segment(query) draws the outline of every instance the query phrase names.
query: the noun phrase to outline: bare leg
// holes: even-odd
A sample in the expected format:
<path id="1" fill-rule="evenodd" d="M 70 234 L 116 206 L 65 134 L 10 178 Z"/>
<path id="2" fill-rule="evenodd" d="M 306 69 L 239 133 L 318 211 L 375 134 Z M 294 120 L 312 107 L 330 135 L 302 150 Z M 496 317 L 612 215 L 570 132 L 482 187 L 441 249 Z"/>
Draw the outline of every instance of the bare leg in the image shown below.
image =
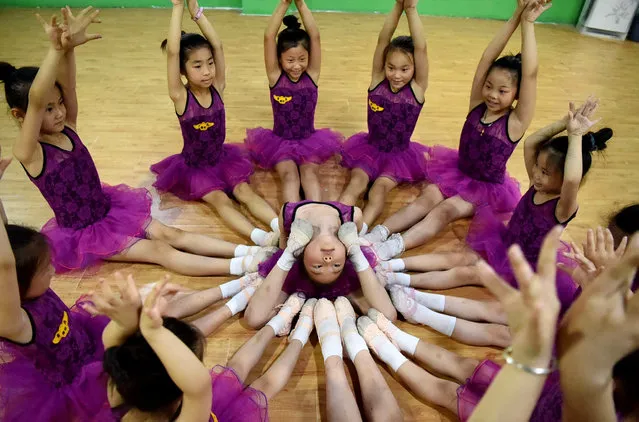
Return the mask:
<path id="1" fill-rule="evenodd" d="M 393 394 L 368 350 L 364 350 L 357 354 L 354 362 L 357 372 L 361 388 L 365 416 L 367 421 L 402 421 L 403 418 L 401 410 Z"/>
<path id="2" fill-rule="evenodd" d="M 476 269 L 473 265 L 468 267 L 459 267 L 444 271 L 432 271 L 424 273 L 414 274 L 410 274 L 410 286 L 416 288 L 437 290 L 454 288 L 463 286 L 476 285 L 481 286 L 483 285 Z"/>
<path id="3" fill-rule="evenodd" d="M 202 200 L 208 203 L 215 209 L 227 226 L 244 236 L 250 238 L 252 232 L 255 227 L 236 207 L 232 200 L 226 195 L 224 191 L 214 191 L 205 195 Z"/>
<path id="4" fill-rule="evenodd" d="M 367 204 L 363 211 L 363 220 L 365 224 L 371 226 L 378 217 L 382 213 L 388 193 L 397 186 L 397 182 L 387 177 L 381 177 L 376 179 L 369 193 L 369 199 Z"/>
<path id="5" fill-rule="evenodd" d="M 167 243 L 161 241 L 155 240 L 142 239 L 125 251 L 108 259 L 109 261 L 124 262 L 132 262 L 151 263 L 160 265 L 168 269 L 184 275 L 196 276 L 228 275 L 230 272 L 230 259 L 206 257 L 183 252 L 177 250 Z"/>
<path id="6" fill-rule="evenodd" d="M 476 359 L 462 357 L 441 347 L 420 340 L 417 346 L 414 356 L 415 360 L 427 366 L 429 370 L 445 376 L 451 377 L 460 383 L 464 383 L 472 374 L 479 363 Z"/>
<path id="7" fill-rule="evenodd" d="M 191 323 L 199 329 L 204 335 L 206 337 L 213 333 L 226 321 L 232 317 L 232 312 L 227 306 L 223 306 L 219 308 L 196 320 Z"/>
<path id="8" fill-rule="evenodd" d="M 361 416 L 354 396 L 349 386 L 344 368 L 344 364 L 342 358 L 335 356 L 330 356 L 325 362 L 326 385 L 327 397 L 327 407 L 328 421 L 333 422 L 353 422 L 362 421 Z"/>
<path id="9" fill-rule="evenodd" d="M 444 313 L 462 318 L 467 320 L 476 321 L 484 321 L 498 324 L 507 325 L 508 323 L 506 315 L 501 305 L 498 301 L 491 300 L 487 301 L 482 301 L 452 296 L 446 296 L 445 301 Z"/>
<path id="10" fill-rule="evenodd" d="M 397 375 L 402 382 L 408 387 L 410 391 L 423 400 L 445 408 L 457 415 L 457 398 L 456 391 L 460 384 L 454 382 L 438 378 L 427 372 L 410 361 L 406 361 L 397 371 Z"/>
<path id="11" fill-rule="evenodd" d="M 162 241 L 167 243 L 177 249 L 182 250 L 198 255 L 217 257 L 234 257 L 234 252 L 237 244 L 232 243 L 209 236 L 196 233 L 187 232 L 177 228 L 167 226 L 158 221 L 153 219 L 147 228 L 147 235 L 149 239 Z"/>
<path id="12" fill-rule="evenodd" d="M 252 369 L 259 361 L 270 341 L 275 337 L 275 333 L 271 327 L 267 325 L 261 329 L 243 345 L 240 348 L 232 357 L 226 365 L 235 371 L 241 381 L 244 382 Z"/>
<path id="13" fill-rule="evenodd" d="M 477 262 L 478 257 L 474 252 L 469 251 L 465 252 L 456 252 L 432 253 L 414 256 L 400 258 L 404 263 L 405 271 L 426 272 L 451 269 L 457 267 L 473 265 Z"/>
<path id="14" fill-rule="evenodd" d="M 318 173 L 319 165 L 312 163 L 300 165 L 301 183 L 306 199 L 316 201 L 321 201 L 321 191 L 320 182 L 318 177 Z"/>
<path id="15" fill-rule="evenodd" d="M 271 221 L 277 217 L 276 213 L 266 200 L 256 193 L 248 183 L 241 183 L 234 188 L 233 193 L 237 200 L 246 206 L 251 214 L 255 216 L 260 221 L 269 226 Z"/>
<path id="16" fill-rule="evenodd" d="M 267 400 L 271 399 L 285 387 L 288 382 L 298 360 L 300 353 L 303 348 L 302 342 L 298 340 L 292 340 L 288 345 L 285 350 L 261 377 L 254 381 L 250 386 L 266 394 Z"/>
<path id="17" fill-rule="evenodd" d="M 300 188 L 300 180 L 297 166 L 293 160 L 286 160 L 276 164 L 275 169 L 279 176 L 282 183 L 283 199 L 284 202 L 296 202 L 300 201 L 300 196 L 299 192 Z"/>
<path id="18" fill-rule="evenodd" d="M 507 347 L 511 342 L 510 329 L 506 326 L 501 324 L 483 323 L 479 323 L 468 321 L 463 319 L 457 318 L 454 330 L 451 337 L 456 340 L 463 343 L 476 346 L 496 346 L 502 348 Z"/>
<path id="19" fill-rule="evenodd" d="M 421 220 L 437 205 L 445 199 L 436 185 L 430 184 L 423 189 L 421 195 L 414 201 L 396 212 L 385 220 L 382 224 L 387 227 L 390 233 L 398 233 L 411 227 Z"/>
<path id="20" fill-rule="evenodd" d="M 250 327 L 254 329 L 258 329 L 264 326 L 277 312 L 277 307 L 285 302 L 289 295 L 281 290 L 275 303 L 269 304 L 251 300 L 248 305 L 244 314 L 245 320 Z"/>
<path id="21" fill-rule="evenodd" d="M 359 198 L 364 193 L 368 186 L 369 178 L 367 174 L 361 169 L 356 168 L 351 170 L 351 176 L 349 182 L 344 191 L 339 198 L 339 202 L 343 203 L 347 205 L 355 205 Z"/>
<path id="22" fill-rule="evenodd" d="M 421 221 L 412 227 L 406 232 L 402 236 L 404 240 L 405 249 L 410 249 L 424 244 L 440 232 L 450 223 L 459 219 L 472 216 L 475 210 L 473 205 L 465 201 L 458 196 L 447 199 L 440 203 Z"/>
<path id="23" fill-rule="evenodd" d="M 180 319 L 196 314 L 222 299 L 222 293 L 218 285 L 215 287 L 182 295 L 169 302 L 164 315 Z"/>

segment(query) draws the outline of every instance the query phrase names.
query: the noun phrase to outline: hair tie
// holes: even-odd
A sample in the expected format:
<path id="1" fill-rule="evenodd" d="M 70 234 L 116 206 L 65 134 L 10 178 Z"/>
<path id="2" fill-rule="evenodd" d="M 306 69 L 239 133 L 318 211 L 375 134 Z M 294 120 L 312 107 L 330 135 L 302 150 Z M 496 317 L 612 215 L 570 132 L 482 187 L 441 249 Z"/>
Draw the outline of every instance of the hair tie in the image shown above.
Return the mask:
<path id="1" fill-rule="evenodd" d="M 597 150 L 596 139 L 593 133 L 589 133 L 590 146 L 590 150 L 592 151 L 596 151 Z"/>

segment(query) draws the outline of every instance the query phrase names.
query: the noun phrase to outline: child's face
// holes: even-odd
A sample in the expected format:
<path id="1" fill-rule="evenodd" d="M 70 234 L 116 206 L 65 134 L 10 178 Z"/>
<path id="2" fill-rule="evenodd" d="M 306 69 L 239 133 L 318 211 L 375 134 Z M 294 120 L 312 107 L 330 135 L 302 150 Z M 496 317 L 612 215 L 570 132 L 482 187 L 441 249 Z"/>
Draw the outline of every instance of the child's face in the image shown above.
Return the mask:
<path id="1" fill-rule="evenodd" d="M 203 47 L 192 51 L 189 53 L 187 61 L 184 66 L 185 74 L 190 86 L 193 86 L 201 88 L 208 88 L 212 85 L 215 75 L 215 65 L 210 47 Z"/>
<path id="2" fill-rule="evenodd" d="M 306 270 L 311 280 L 320 284 L 329 284 L 335 282 L 342 272 L 346 261 L 346 251 L 345 247 L 338 238 L 334 235 L 321 234 L 313 238 L 306 247 L 303 256 L 303 262 Z"/>
<path id="3" fill-rule="evenodd" d="M 297 81 L 308 68 L 309 56 L 308 52 L 300 43 L 296 47 L 290 48 L 280 55 L 280 65 L 282 69 L 292 80 Z"/>
<path id="4" fill-rule="evenodd" d="M 500 112 L 511 107 L 517 96 L 517 86 L 511 71 L 500 68 L 493 68 L 487 76 L 482 89 L 482 96 L 487 107 L 491 112 L 496 113 Z"/>
<path id="5" fill-rule="evenodd" d="M 532 180 L 535 190 L 543 193 L 552 194 L 560 194 L 563 181 L 563 175 L 549 159 L 549 153 L 546 151 L 541 151 L 538 155 L 537 159 L 533 168 L 533 176 Z"/>
<path id="6" fill-rule="evenodd" d="M 388 80 L 393 91 L 397 92 L 410 82 L 413 78 L 414 74 L 414 64 L 412 56 L 400 50 L 394 50 L 387 55 L 385 65 L 385 75 Z"/>
<path id="7" fill-rule="evenodd" d="M 48 254 L 40 263 L 39 267 L 31 281 L 30 285 L 25 295 L 25 299 L 29 299 L 36 298 L 44 294 L 50 286 L 52 277 L 56 273 L 50 259 L 50 255 Z"/>
<path id="8" fill-rule="evenodd" d="M 46 105 L 44 115 L 40 132 L 44 134 L 51 134 L 60 133 L 64 128 L 66 120 L 66 109 L 60 89 L 56 85 L 48 91 L 46 98 Z"/>

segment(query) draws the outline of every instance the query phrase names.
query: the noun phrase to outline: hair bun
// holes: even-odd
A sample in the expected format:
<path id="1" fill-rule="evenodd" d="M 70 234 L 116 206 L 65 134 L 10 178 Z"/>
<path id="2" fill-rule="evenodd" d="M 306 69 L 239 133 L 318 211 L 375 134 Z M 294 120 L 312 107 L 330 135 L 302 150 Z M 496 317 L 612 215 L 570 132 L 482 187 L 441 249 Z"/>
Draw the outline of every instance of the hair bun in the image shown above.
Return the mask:
<path id="1" fill-rule="evenodd" d="M 589 151 L 601 151 L 607 148 L 607 142 L 612 138 L 613 134 L 613 130 L 610 128 L 603 128 L 595 132 L 588 132 L 584 137 L 584 141 L 588 141 L 587 144 Z"/>
<path id="2" fill-rule="evenodd" d="M 16 72 L 17 69 L 12 65 L 7 62 L 0 62 L 0 81 L 6 81 L 10 78 L 12 74 Z"/>
<path id="3" fill-rule="evenodd" d="M 288 29 L 296 30 L 301 28 L 301 24 L 298 19 L 295 15 L 288 15 L 283 18 L 283 23 L 287 28 Z"/>

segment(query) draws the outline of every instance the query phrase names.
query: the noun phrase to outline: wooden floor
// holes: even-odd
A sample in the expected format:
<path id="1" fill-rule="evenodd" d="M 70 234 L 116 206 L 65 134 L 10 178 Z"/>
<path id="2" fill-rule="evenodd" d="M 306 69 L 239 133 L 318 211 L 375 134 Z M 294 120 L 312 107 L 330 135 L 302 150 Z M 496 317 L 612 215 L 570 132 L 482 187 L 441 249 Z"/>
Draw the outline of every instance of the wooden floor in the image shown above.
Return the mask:
<path id="1" fill-rule="evenodd" d="M 79 133 L 92 153 L 103 181 L 110 184 L 149 185 L 152 181 L 148 166 L 182 149 L 179 126 L 167 94 L 164 57 L 159 47 L 167 31 L 170 9 L 104 9 L 99 30 L 105 38 L 78 49 Z M 602 222 L 606 215 L 621 205 L 639 199 L 639 143 L 639 45 L 583 37 L 567 26 L 537 25 L 540 67 L 537 109 L 531 132 L 564 114 L 569 100 L 580 101 L 590 94 L 600 96 L 602 123 L 615 129 L 615 137 L 604 157 L 598 158 L 581 191 L 579 217 L 569 225 L 568 235 L 581 240 L 585 227 Z M 470 83 L 481 52 L 502 23 L 491 21 L 424 17 L 431 67 L 426 103 L 414 137 L 425 144 L 439 143 L 456 148 L 466 112 Z M 371 58 L 383 15 L 317 14 L 322 34 L 324 62 L 316 121 L 317 127 L 332 127 L 347 136 L 366 128 L 366 90 L 369 83 Z M 227 67 L 226 111 L 229 142 L 242 142 L 246 128 L 271 125 L 272 120 L 263 65 L 262 34 L 268 18 L 243 16 L 233 11 L 208 12 L 225 44 Z M 303 352 L 289 384 L 268 406 L 272 420 L 305 421 L 326 419 L 323 362 L 315 335 Z M 1 59 L 16 65 L 40 65 L 47 43 L 32 10 L 0 9 Z M 39 228 L 53 213 L 16 162 L 8 170 L 0 186 L 0 193 L 11 221 Z M 218 217 L 203 204 L 182 202 L 169 195 L 163 197 L 158 217 L 187 230 L 213 234 L 235 242 L 244 241 L 224 227 Z M 91 273 L 56 278 L 52 286 L 68 304 L 94 287 L 96 279 L 117 270 L 132 272 L 140 284 L 160 279 L 165 270 L 147 265 L 106 264 Z M 236 316 L 209 339 L 205 361 L 207 365 L 222 364 L 253 334 Z M 397 398 L 407 421 L 450 421 L 455 417 L 416 399 L 383 368 L 383 373 Z M 468 347 L 446 338 L 426 328 L 400 323 L 402 328 L 422 338 L 466 356 L 481 358 L 498 354 L 497 349 Z M 326 199 L 337 199 L 348 175 L 334 160 L 321 168 Z M 468 225 L 461 221 L 420 251 L 461 249 L 460 238 Z M 279 205 L 279 183 L 270 173 L 258 172 L 252 182 L 274 207 Z M 0 122 L 0 141 L 4 154 L 9 154 L 18 130 L 8 112 Z M 413 199 L 418 190 L 413 186 L 395 190 L 388 200 L 385 216 Z M 257 377 L 282 350 L 286 341 L 282 339 L 274 342 L 250 377 Z M 192 278 L 174 275 L 173 280 L 197 289 L 214 285 L 229 278 Z M 509 162 L 510 173 L 526 184 L 521 146 Z M 473 287 L 449 293 L 480 298 L 485 294 Z M 506 51 L 518 51 L 520 42 L 517 34 Z M 192 22 L 186 23 L 186 30 L 196 30 Z M 404 21 L 398 33 L 408 33 Z"/>

